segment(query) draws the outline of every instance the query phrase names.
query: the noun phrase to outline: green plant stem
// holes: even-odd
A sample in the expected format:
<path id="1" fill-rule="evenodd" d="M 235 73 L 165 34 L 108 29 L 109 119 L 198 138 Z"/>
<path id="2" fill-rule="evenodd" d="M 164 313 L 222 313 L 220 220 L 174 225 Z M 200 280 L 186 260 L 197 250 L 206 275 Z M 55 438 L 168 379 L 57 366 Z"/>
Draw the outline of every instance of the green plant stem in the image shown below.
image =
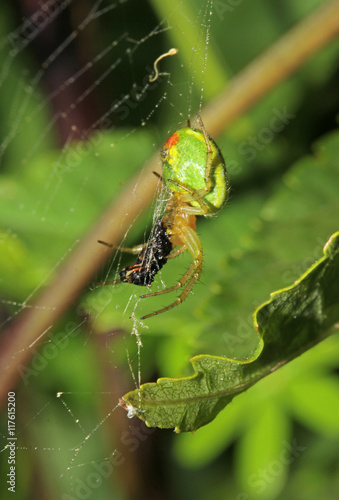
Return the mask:
<path id="1" fill-rule="evenodd" d="M 111 204 L 96 225 L 76 246 L 57 273 L 55 279 L 29 308 L 24 307 L 17 319 L 12 322 L 2 336 L 0 346 L 0 406 L 6 400 L 7 392 L 13 389 L 19 377 L 20 369 L 27 366 L 40 340 L 44 338 L 44 334 L 70 306 L 94 274 L 111 254 L 97 244 L 98 238 L 118 245 L 126 230 L 135 219 L 151 202 L 155 192 L 157 180 L 151 171 L 159 169 L 159 153 L 157 152 L 150 160 L 139 176 L 133 178 L 121 196 Z M 326 4 L 295 27 L 238 75 L 221 95 L 204 108 L 202 115 L 206 127 L 212 136 L 216 137 L 233 121 L 240 116 L 278 83 L 286 78 L 313 54 L 332 40 L 339 33 L 339 0 L 333 0 Z"/>

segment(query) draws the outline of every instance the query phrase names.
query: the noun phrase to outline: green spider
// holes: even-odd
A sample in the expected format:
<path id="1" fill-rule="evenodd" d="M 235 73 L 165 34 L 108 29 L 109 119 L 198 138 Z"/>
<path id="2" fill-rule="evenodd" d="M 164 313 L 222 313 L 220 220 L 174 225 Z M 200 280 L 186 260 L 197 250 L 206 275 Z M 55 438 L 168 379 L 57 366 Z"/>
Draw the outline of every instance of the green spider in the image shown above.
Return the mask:
<path id="1" fill-rule="evenodd" d="M 168 191 L 169 196 L 164 215 L 156 221 L 153 232 L 148 243 L 130 248 L 120 247 L 114 248 L 138 255 L 136 263 L 123 269 L 120 273 L 120 279 L 102 284 L 109 285 L 123 282 L 150 287 L 157 273 L 169 259 L 175 257 L 188 250 L 193 260 L 187 271 L 175 285 L 159 291 L 143 294 L 141 298 L 162 295 L 182 288 L 181 292 L 175 301 L 163 308 L 142 317 L 144 319 L 166 312 L 184 301 L 201 275 L 202 271 L 203 252 L 202 245 L 196 231 L 196 215 L 212 216 L 222 207 L 228 196 L 229 190 L 229 184 L 224 159 L 217 145 L 208 135 L 201 118 L 198 114 L 200 129 L 191 128 L 189 120 L 188 126 L 177 131 L 169 137 L 161 151 L 161 156 L 163 172 L 161 176 L 155 173 L 163 182 Z M 107 246 L 112 247 L 112 245 L 99 241 Z"/>

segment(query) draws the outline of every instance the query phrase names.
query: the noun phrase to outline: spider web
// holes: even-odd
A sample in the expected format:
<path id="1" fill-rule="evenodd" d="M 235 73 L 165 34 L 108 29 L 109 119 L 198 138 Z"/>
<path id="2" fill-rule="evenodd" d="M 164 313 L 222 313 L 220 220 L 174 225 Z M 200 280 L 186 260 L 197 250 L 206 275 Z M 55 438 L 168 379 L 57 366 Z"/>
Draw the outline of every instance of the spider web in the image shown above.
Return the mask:
<path id="1" fill-rule="evenodd" d="M 98 169 L 104 150 L 118 158 L 131 156 L 137 168 L 188 118 L 202 107 L 213 6 L 211 0 L 202 0 L 187 11 L 187 4 L 179 0 L 172 2 L 172 11 L 158 19 L 149 8 L 143 22 L 135 23 L 134 17 L 140 15 L 146 7 L 133 0 L 119 1 L 99 0 L 92 2 L 63 1 L 38 3 L 35 9 L 12 12 L 4 5 L 4 14 L 14 26 L 4 31 L 0 44 L 3 60 L 0 76 L 0 88 L 8 97 L 7 108 L 3 112 L 9 125 L 1 134 L 0 159 L 3 171 L 1 193 L 7 208 L 1 220 L 1 241 L 9 271 L 1 279 L 1 322 L 4 330 L 26 310 L 37 307 L 34 303 L 39 294 L 53 279 L 88 229 L 118 190 L 113 188 L 116 178 L 126 183 L 132 172 L 123 173 L 113 164 L 114 182 L 107 178 L 107 171 Z M 29 489 L 23 472 L 31 460 L 57 483 L 57 498 L 107 498 L 119 474 L 119 466 L 129 464 L 133 471 L 133 453 L 146 441 L 153 430 L 126 420 L 126 413 L 115 418 L 119 395 L 140 385 L 150 357 L 150 346 L 143 360 L 144 332 L 152 336 L 152 324 L 144 325 L 139 319 L 140 291 L 122 287 L 87 288 L 84 296 L 75 297 L 76 309 L 61 323 L 53 323 L 24 349 L 32 354 L 32 365 L 18 367 L 21 381 L 17 394 L 16 488 Z M 131 224 L 120 245 L 145 241 L 150 228 L 162 212 L 167 195 L 159 189 L 158 198 L 141 222 Z M 159 61 L 159 77 L 151 85 L 150 76 L 154 74 L 154 61 L 173 46 L 173 40 L 187 36 L 186 60 L 179 55 Z M 114 280 L 127 261 L 121 253 L 115 253 L 95 281 Z M 96 358 L 105 363 L 108 374 L 102 374 L 104 381 L 94 380 L 89 373 L 77 369 L 97 362 Z M 17 260 L 25 263 L 19 284 L 11 281 Z M 7 424 L 2 431 L 2 456 L 7 470 Z M 100 414 L 87 412 L 92 398 L 101 409 Z M 47 259 L 37 250 L 36 262 L 31 255 L 41 246 L 50 254 Z M 136 146 L 144 142 L 145 134 L 152 138 L 147 149 Z M 110 444 L 103 442 L 104 430 L 109 427 Z M 60 236 L 47 245 L 51 229 Z M 52 387 L 46 382 L 52 372 L 57 385 Z M 102 199 L 97 199 L 96 181 L 102 188 Z M 139 228 L 148 220 L 148 232 Z M 157 287 L 167 286 L 160 276 Z M 113 331 L 118 316 L 124 319 Z M 32 490 L 41 488 L 40 479 Z M 42 311 L 50 306 L 38 306 Z M 155 126 L 161 122 L 160 132 Z M 134 158 L 140 153 L 144 159 Z"/>

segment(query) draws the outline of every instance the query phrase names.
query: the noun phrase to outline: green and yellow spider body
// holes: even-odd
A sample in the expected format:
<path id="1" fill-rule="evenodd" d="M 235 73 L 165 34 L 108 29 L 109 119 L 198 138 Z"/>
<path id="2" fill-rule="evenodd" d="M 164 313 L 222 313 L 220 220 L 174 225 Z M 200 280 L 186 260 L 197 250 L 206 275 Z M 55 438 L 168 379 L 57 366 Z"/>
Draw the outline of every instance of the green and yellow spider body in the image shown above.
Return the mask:
<path id="1" fill-rule="evenodd" d="M 212 215 L 218 211 L 223 205 L 227 198 L 229 189 L 228 180 L 224 160 L 218 147 L 213 140 L 209 137 L 209 143 L 211 151 L 210 162 L 211 168 L 206 177 L 206 155 L 207 151 L 205 134 L 202 130 L 187 127 L 179 130 L 173 134 L 167 141 L 161 152 L 161 156 L 163 163 L 163 179 L 166 186 L 170 191 L 185 194 L 188 188 L 196 193 L 202 193 L 201 200 L 205 202 L 206 210 L 203 215 L 208 216 Z M 201 203 L 193 199 L 188 203 L 194 207 L 200 207 Z"/>

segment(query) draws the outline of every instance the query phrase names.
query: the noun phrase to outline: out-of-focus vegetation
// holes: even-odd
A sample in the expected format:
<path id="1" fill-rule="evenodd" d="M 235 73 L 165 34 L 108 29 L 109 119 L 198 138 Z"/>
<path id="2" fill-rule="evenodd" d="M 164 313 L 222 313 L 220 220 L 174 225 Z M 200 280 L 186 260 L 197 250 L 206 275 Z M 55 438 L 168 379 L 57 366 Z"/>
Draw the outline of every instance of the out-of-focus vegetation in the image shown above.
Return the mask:
<path id="1" fill-rule="evenodd" d="M 15 320 L 20 304 L 54 281 L 65 257 L 96 221 L 107 204 L 173 130 L 197 109 L 202 97 L 209 98 L 298 21 L 325 2 L 314 0 L 215 2 L 209 35 L 206 70 L 203 74 L 207 28 L 210 17 L 205 1 L 143 2 L 132 0 L 113 5 L 107 0 L 100 7 L 108 9 L 88 24 L 70 46 L 52 61 L 54 52 L 81 23 L 93 6 L 90 2 L 72 2 L 47 28 L 36 35 L 26 47 L 14 35 L 30 15 L 25 2 L 2 2 L 0 9 L 1 51 L 0 132 L 1 136 L 0 263 L 1 320 Z M 111 413 L 121 395 L 134 387 L 130 366 L 138 373 L 136 336 L 131 335 L 130 308 L 124 313 L 134 289 L 128 286 L 109 291 L 94 290 L 90 286 L 75 300 L 68 313 L 47 331 L 39 348 L 31 345 L 32 365 L 18 368 L 21 374 L 17 395 L 17 499 L 126 498 L 209 498 L 318 500 L 321 496 L 334 500 L 339 497 L 339 419 L 338 394 L 339 340 L 336 334 L 241 395 L 209 425 L 192 435 L 175 435 L 170 431 L 151 431 L 135 419 L 129 421 L 121 408 Z M 158 377 L 191 375 L 189 357 L 199 353 L 245 357 L 257 340 L 252 323 L 252 311 L 275 290 L 293 284 L 322 254 L 322 248 L 331 234 L 338 230 L 338 193 L 339 155 L 337 123 L 339 43 L 335 40 L 238 120 L 217 140 L 228 165 L 232 189 L 229 203 L 217 218 L 199 221 L 198 232 L 204 247 L 204 273 L 192 296 L 177 309 L 149 321 L 142 334 L 141 365 L 142 383 Z M 157 56 L 174 44 L 180 54 L 162 61 L 161 66 L 169 75 L 144 94 L 140 94 Z M 161 276 L 166 284 L 178 280 L 190 260 L 183 257 L 168 263 Z M 138 222 L 130 228 L 125 244 L 139 243 L 145 236 L 145 222 Z M 147 300 L 136 312 L 140 315 L 158 308 L 159 297 Z M 118 258 L 92 279 L 98 281 L 114 274 Z M 7 451 L 2 451 L 2 478 L 8 473 Z M 3 412 L 1 423 L 5 446 L 7 435 L 7 415 Z M 6 481 L 1 481 L 1 498 L 9 498 Z M 161 34 L 149 36 L 159 22 Z M 81 76 L 72 83 L 69 79 L 79 72 Z M 48 61 L 47 69 L 40 73 L 44 61 Z M 121 265 L 131 261 L 123 256 Z M 146 38 L 139 46 L 134 42 Z"/>

